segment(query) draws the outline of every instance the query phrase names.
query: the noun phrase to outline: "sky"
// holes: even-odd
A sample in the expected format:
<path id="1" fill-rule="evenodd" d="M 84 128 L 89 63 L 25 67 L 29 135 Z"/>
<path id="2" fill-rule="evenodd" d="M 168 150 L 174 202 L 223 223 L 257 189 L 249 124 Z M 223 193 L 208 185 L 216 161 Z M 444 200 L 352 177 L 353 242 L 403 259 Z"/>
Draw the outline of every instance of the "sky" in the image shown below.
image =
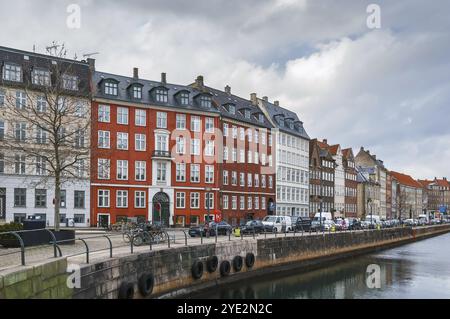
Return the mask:
<path id="1" fill-rule="evenodd" d="M 83 58 L 83 54 L 96 53 L 96 68 L 101 71 L 131 76 L 133 67 L 138 67 L 142 78 L 158 81 L 161 72 L 166 72 L 169 83 L 190 84 L 199 74 L 204 76 L 206 85 L 221 89 L 230 84 L 233 94 L 249 99 L 251 93 L 269 97 L 270 101 L 279 100 L 281 105 L 297 112 L 311 138 L 328 139 L 329 144 L 341 144 L 342 148 L 352 147 L 356 154 L 362 145 L 385 162 L 388 169 L 409 174 L 416 178 L 450 177 L 450 18 L 450 1 L 444 0 L 352 0 L 189 0 L 134 0 L 123 1 L 101 0 L 14 0 L 0 0 L 0 19 L 2 26 L 0 45 L 31 51 L 34 45 L 37 52 L 43 53 L 52 42 L 65 43 L 69 57 Z M 373 12 L 367 12 L 368 4 L 377 4 L 380 9 L 380 28 L 369 28 L 367 21 Z M 72 8 L 74 3 L 80 9 L 79 20 Z"/>

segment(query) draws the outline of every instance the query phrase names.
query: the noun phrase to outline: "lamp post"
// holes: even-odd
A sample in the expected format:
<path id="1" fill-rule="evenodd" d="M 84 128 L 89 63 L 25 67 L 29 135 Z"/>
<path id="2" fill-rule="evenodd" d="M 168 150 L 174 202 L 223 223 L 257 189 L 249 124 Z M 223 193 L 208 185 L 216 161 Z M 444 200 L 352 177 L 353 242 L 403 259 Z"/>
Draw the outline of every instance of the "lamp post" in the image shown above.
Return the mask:
<path id="1" fill-rule="evenodd" d="M 370 209 L 371 223 L 371 227 L 373 227 L 373 216 L 372 207 L 371 202 L 372 204 L 372 199 L 370 198 L 369 197 L 367 201 L 368 209 Z"/>

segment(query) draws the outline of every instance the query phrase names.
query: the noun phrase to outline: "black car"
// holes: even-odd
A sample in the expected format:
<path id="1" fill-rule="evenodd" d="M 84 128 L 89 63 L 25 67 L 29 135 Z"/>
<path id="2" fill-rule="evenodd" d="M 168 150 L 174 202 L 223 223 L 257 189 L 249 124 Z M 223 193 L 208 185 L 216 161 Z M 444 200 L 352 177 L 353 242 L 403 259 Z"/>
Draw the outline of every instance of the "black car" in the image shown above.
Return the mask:
<path id="1" fill-rule="evenodd" d="M 362 225 L 361 222 L 355 219 L 351 221 L 348 227 L 349 230 L 360 230 L 362 229 Z"/>
<path id="2" fill-rule="evenodd" d="M 311 227 L 312 221 L 310 218 L 306 217 L 298 217 L 293 224 L 293 229 L 294 227 L 295 231 L 309 231 Z"/>
<path id="3" fill-rule="evenodd" d="M 258 220 L 250 220 L 252 221 L 248 221 L 245 225 L 241 226 L 241 234 L 251 234 L 256 233 L 256 234 L 264 232 L 265 225 L 260 221 Z"/>
<path id="4" fill-rule="evenodd" d="M 209 235 L 211 236 L 215 236 L 216 229 L 217 229 L 218 235 L 228 235 L 232 233 L 232 226 L 227 223 L 227 222 L 222 221 L 218 223 L 214 222 L 210 223 L 209 228 Z"/>
<path id="5" fill-rule="evenodd" d="M 200 236 L 206 237 L 206 232 L 205 225 L 201 225 L 197 226 L 194 226 L 190 228 L 188 232 L 191 237 L 202 237 Z"/>

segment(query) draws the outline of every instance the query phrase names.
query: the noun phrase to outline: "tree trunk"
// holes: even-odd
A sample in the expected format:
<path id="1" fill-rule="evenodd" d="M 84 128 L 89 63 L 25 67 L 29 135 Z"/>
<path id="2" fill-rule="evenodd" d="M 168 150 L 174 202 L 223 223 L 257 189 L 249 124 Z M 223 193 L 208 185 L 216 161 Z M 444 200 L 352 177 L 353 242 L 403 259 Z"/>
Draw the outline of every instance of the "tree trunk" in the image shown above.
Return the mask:
<path id="1" fill-rule="evenodd" d="M 59 172 L 56 172 L 55 181 L 55 194 L 54 219 L 54 223 L 55 231 L 60 231 L 60 209 L 61 189 Z"/>

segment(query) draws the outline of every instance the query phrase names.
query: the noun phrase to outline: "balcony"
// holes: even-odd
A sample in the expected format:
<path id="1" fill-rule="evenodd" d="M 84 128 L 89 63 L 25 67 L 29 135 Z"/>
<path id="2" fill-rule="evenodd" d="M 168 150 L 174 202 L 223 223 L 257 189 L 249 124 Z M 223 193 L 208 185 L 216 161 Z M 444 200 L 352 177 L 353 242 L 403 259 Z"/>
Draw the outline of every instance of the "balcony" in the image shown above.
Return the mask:
<path id="1" fill-rule="evenodd" d="M 171 153 L 170 151 L 154 150 L 152 154 L 152 158 L 164 159 L 168 159 L 168 160 L 172 159 L 171 157 Z"/>

